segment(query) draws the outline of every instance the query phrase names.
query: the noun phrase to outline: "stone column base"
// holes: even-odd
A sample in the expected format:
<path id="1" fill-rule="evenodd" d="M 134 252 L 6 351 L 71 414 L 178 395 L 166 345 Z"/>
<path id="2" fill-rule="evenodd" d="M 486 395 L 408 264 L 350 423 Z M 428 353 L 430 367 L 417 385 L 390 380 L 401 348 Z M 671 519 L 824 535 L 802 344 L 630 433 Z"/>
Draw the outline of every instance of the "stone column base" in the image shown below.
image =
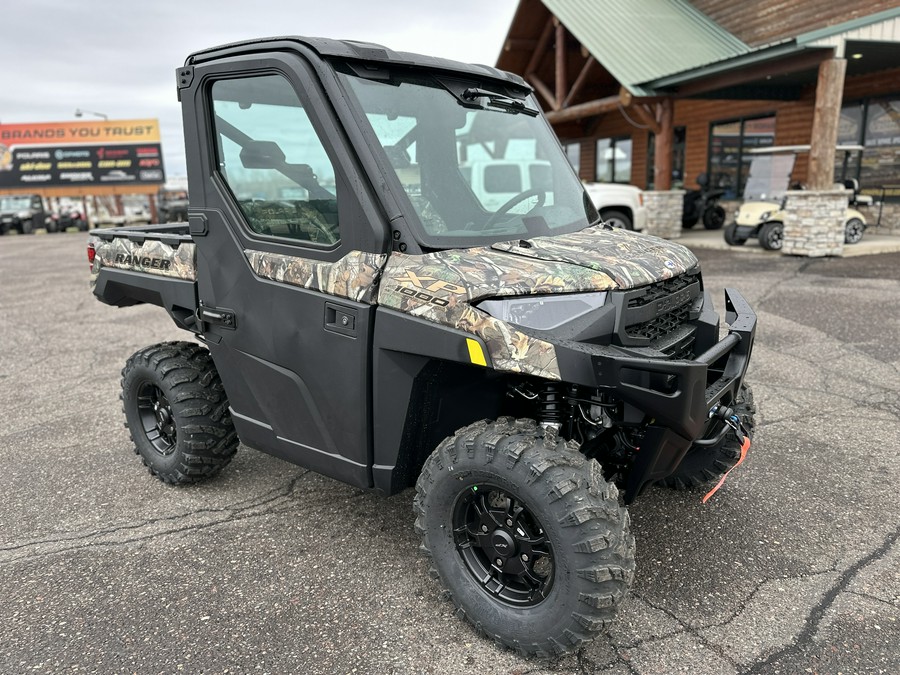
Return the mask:
<path id="1" fill-rule="evenodd" d="M 681 237 L 682 231 L 682 221 L 684 190 L 672 190 L 670 191 L 644 191 L 644 203 L 648 213 L 646 233 L 667 239 L 676 239 Z"/>
<path id="2" fill-rule="evenodd" d="M 849 190 L 830 190 L 828 191 L 787 191 L 784 212 L 784 233 L 782 253 L 786 255 L 794 255 L 810 257 L 842 256 L 844 244 L 844 227 L 849 196 Z"/>

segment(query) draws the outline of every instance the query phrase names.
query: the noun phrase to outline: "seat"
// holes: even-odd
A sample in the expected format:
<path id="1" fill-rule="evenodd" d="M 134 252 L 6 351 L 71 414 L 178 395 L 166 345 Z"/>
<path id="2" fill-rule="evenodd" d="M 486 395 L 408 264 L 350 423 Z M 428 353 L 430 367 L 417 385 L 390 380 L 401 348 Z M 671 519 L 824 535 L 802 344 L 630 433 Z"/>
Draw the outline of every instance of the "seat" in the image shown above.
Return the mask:
<path id="1" fill-rule="evenodd" d="M 854 178 L 843 180 L 843 187 L 851 191 L 851 194 L 849 202 L 851 206 L 871 206 L 874 202 L 874 198 L 869 195 L 861 195 L 858 180 Z"/>

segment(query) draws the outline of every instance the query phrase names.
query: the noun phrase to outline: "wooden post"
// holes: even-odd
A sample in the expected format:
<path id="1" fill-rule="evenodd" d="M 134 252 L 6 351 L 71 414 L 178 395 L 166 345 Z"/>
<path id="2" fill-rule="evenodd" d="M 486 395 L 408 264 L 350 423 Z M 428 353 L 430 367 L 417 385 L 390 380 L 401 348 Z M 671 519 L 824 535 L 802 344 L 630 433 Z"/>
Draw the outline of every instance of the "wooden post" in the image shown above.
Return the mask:
<path id="1" fill-rule="evenodd" d="M 562 23 L 558 22 L 556 26 L 555 71 L 555 83 L 556 103 L 557 109 L 561 109 L 566 96 L 567 88 L 566 63 L 566 50 L 565 37 L 566 29 Z"/>
<path id="2" fill-rule="evenodd" d="M 810 190 L 830 190 L 834 182 L 834 166 L 840 113 L 846 68 L 846 60 L 835 58 L 823 61 L 819 65 L 814 116 L 812 130 L 807 184 Z"/>
<path id="3" fill-rule="evenodd" d="M 671 189 L 673 160 L 672 156 L 674 139 L 673 118 L 673 101 L 670 97 L 657 104 L 659 111 L 658 115 L 659 130 L 655 135 L 654 180 L 654 189 L 660 191 L 667 191 Z"/>

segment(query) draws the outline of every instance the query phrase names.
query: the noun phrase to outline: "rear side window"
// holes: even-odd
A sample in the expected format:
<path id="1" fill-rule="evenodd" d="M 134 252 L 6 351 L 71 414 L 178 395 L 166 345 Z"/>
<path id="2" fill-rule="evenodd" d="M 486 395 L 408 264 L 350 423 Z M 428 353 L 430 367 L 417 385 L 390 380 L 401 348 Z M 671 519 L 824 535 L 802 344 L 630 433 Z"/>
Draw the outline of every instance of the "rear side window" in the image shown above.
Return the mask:
<path id="1" fill-rule="evenodd" d="M 331 246 L 340 241 L 335 173 L 333 166 L 297 94 L 288 80 L 279 74 L 216 81 L 212 86 L 211 95 L 218 154 L 218 171 L 231 190 L 250 229 L 257 234 L 294 240 L 312 245 Z"/>

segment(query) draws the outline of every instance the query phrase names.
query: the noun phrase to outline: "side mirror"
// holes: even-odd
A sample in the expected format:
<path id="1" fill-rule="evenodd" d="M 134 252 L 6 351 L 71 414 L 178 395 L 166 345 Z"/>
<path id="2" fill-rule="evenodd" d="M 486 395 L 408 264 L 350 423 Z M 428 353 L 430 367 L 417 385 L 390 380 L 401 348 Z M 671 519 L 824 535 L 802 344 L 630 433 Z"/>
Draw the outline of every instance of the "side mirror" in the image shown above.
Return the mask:
<path id="1" fill-rule="evenodd" d="M 252 141 L 246 145 L 241 149 L 240 156 L 241 163 L 244 168 L 253 169 L 271 169 L 281 167 L 284 165 L 286 157 L 283 151 L 278 144 L 272 141 Z"/>

